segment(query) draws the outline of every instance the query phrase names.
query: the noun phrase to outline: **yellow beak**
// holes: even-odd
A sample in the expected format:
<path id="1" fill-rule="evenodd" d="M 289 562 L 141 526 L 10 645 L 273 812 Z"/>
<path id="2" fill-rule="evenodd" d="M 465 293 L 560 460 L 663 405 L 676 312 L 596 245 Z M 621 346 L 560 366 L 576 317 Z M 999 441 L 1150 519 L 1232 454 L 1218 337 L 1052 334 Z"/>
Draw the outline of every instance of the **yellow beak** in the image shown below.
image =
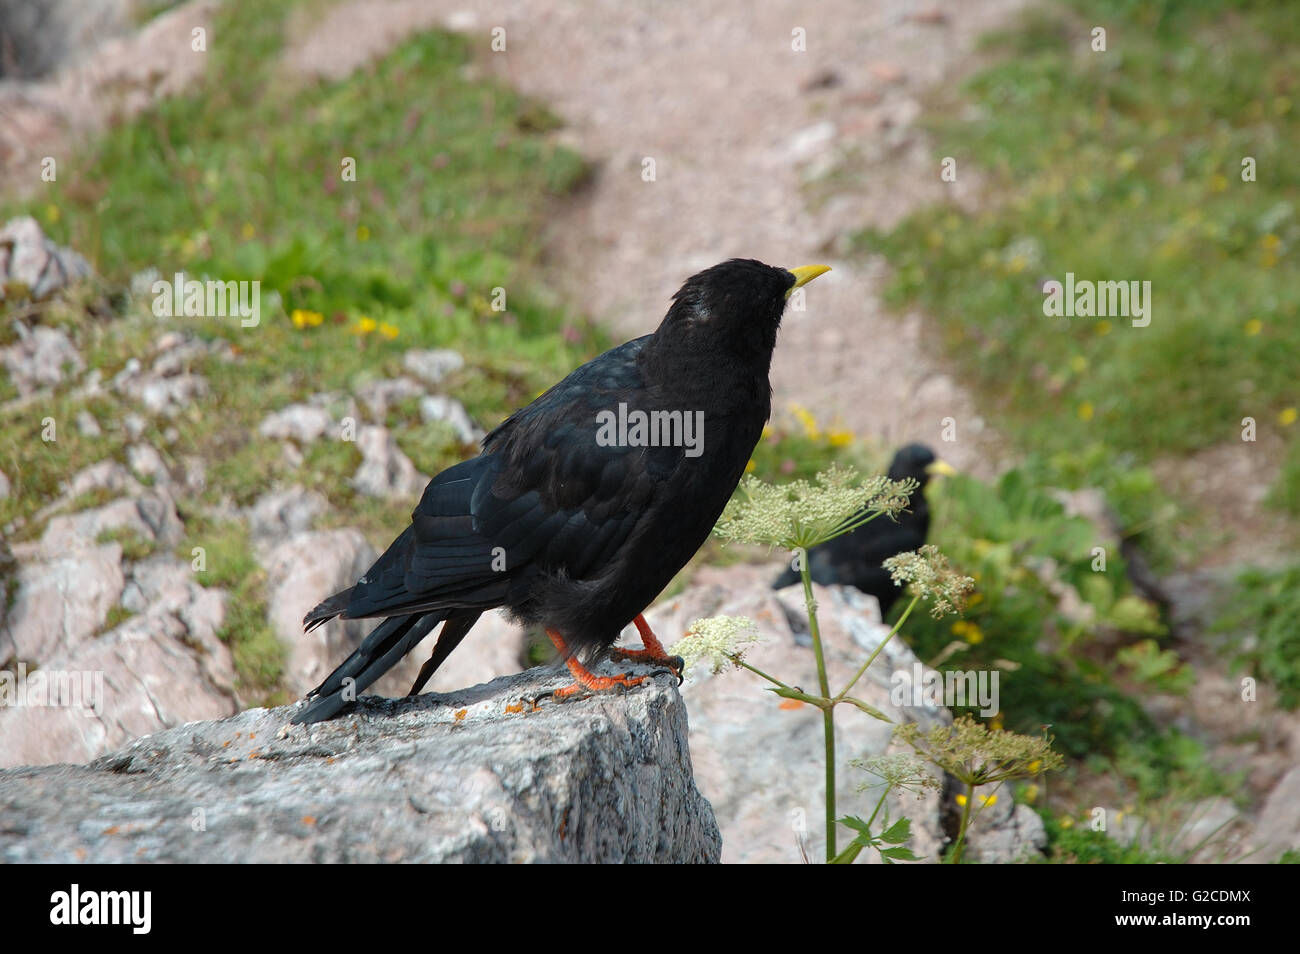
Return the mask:
<path id="1" fill-rule="evenodd" d="M 796 288 L 801 287 L 821 275 L 831 270 L 830 266 L 824 265 L 809 265 L 788 269 L 789 272 L 795 276 L 796 282 L 786 294 L 787 299 Z"/>
<path id="2" fill-rule="evenodd" d="M 926 467 L 926 474 L 950 477 L 954 476 L 958 473 L 955 468 L 944 460 L 936 460 Z"/>

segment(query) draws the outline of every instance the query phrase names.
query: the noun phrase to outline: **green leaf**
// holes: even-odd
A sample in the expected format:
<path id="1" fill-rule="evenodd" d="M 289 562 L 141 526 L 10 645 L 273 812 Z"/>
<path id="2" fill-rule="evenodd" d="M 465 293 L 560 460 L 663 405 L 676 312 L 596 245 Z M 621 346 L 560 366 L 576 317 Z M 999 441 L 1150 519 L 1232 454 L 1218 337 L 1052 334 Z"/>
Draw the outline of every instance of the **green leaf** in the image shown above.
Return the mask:
<path id="1" fill-rule="evenodd" d="M 855 816 L 846 816 L 838 819 L 838 822 L 855 831 L 862 835 L 870 837 L 870 831 L 867 823 L 860 818 Z"/>
<path id="2" fill-rule="evenodd" d="M 911 838 L 910 820 L 906 818 L 901 818 L 881 834 L 878 840 L 890 844 L 902 844 Z"/>
<path id="3" fill-rule="evenodd" d="M 856 840 L 829 862 L 832 864 L 851 864 L 857 859 L 863 848 L 867 846 Z"/>
<path id="4" fill-rule="evenodd" d="M 881 849 L 882 860 L 887 864 L 897 861 L 916 861 L 920 860 L 919 856 L 915 855 L 911 850 L 905 847 L 898 846 L 884 849 Z"/>
<path id="5" fill-rule="evenodd" d="M 825 708 L 827 702 L 824 698 L 808 694 L 796 689 L 790 688 L 768 687 L 766 691 L 771 691 L 782 697 L 798 700 L 820 708 Z"/>
<path id="6" fill-rule="evenodd" d="M 875 718 L 890 724 L 894 724 L 894 721 L 878 709 L 857 698 L 846 696 L 843 701 L 850 703 L 869 715 Z"/>

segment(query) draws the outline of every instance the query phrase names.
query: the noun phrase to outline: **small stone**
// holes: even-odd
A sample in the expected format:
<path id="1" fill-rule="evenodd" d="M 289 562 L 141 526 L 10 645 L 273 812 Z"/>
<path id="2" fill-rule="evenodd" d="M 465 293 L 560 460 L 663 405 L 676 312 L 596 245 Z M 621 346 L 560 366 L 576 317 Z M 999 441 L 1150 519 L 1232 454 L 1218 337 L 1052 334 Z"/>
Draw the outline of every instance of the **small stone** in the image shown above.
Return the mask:
<path id="1" fill-rule="evenodd" d="M 101 429 L 95 416 L 85 409 L 79 411 L 76 417 L 76 425 L 79 432 L 82 436 L 89 438 L 95 438 L 101 436 Z"/>
<path id="2" fill-rule="evenodd" d="M 406 377 L 372 381 L 359 388 L 356 393 L 358 398 L 376 420 L 382 422 L 386 415 L 390 406 L 405 400 L 423 395 L 426 391 L 418 382 Z"/>
<path id="3" fill-rule="evenodd" d="M 393 499 L 415 497 L 422 491 L 429 478 L 419 473 L 410 460 L 400 449 L 392 435 L 386 428 L 375 426 L 364 426 L 358 435 L 357 445 L 363 456 L 363 461 L 353 478 L 353 484 L 360 493 Z"/>
<path id="4" fill-rule="evenodd" d="M 328 503 L 324 496 L 314 491 L 307 491 L 299 484 L 289 488 L 271 491 L 259 498 L 246 512 L 251 533 L 256 538 L 281 538 L 310 529 L 315 519 L 328 508 Z"/>
<path id="5" fill-rule="evenodd" d="M 303 444 L 309 444 L 320 438 L 331 428 L 333 421 L 328 411 L 321 407 L 301 403 L 288 406 L 267 416 L 260 425 L 259 432 L 262 436 L 277 439 L 291 439 Z"/>
<path id="6" fill-rule="evenodd" d="M 19 336 L 17 343 L 0 350 L 0 362 L 7 370 L 20 396 L 27 396 L 44 387 L 54 387 L 63 381 L 69 372 L 77 374 L 85 369 L 84 361 L 66 333 L 60 329 L 39 326 L 30 329 L 20 321 L 14 324 Z"/>
<path id="7" fill-rule="evenodd" d="M 416 349 L 406 352 L 403 359 L 403 364 L 406 370 L 432 385 L 437 385 L 448 375 L 464 367 L 464 358 L 456 351 L 449 349 Z"/>
<path id="8" fill-rule="evenodd" d="M 164 483 L 170 480 L 169 470 L 159 452 L 151 445 L 143 444 L 129 446 L 127 454 L 129 465 L 138 478 L 153 480 L 156 483 Z"/>
<path id="9" fill-rule="evenodd" d="M 45 236 L 36 220 L 28 215 L 9 220 L 0 230 L 0 300 L 4 300 L 6 284 L 26 286 L 28 296 L 35 301 L 43 300 L 80 279 L 90 276 L 93 272 L 85 259 L 75 251 L 61 247 Z"/>
<path id="10" fill-rule="evenodd" d="M 476 426 L 464 407 L 459 401 L 444 395 L 429 395 L 421 399 L 420 408 L 423 419 L 428 422 L 440 421 L 450 425 L 459 440 L 465 444 L 473 444 L 481 439 L 485 432 Z"/>

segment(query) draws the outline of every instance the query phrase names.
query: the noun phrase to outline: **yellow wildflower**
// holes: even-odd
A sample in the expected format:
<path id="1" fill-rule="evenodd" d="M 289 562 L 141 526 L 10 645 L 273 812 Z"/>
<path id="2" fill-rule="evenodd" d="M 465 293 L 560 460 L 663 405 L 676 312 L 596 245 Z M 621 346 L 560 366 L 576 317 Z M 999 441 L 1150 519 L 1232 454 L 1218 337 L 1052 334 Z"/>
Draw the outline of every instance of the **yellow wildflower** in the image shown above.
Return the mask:
<path id="1" fill-rule="evenodd" d="M 810 439 L 815 440 L 820 437 L 820 430 L 813 415 L 805 408 L 799 405 L 795 405 L 792 409 L 793 414 L 803 426 L 806 436 Z"/>

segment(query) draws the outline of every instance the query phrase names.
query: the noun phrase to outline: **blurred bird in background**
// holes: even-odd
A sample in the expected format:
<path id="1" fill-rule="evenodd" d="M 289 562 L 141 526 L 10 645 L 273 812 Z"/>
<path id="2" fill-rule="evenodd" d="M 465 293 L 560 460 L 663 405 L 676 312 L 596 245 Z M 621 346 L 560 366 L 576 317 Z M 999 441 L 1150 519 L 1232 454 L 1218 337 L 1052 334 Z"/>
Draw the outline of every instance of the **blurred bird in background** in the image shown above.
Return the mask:
<path id="1" fill-rule="evenodd" d="M 930 511 L 924 492 L 929 479 L 935 475 L 950 476 L 956 472 L 950 465 L 939 459 L 928 446 L 913 443 L 898 450 L 889 466 L 888 477 L 892 480 L 914 479 L 920 484 L 910 499 L 909 508 L 894 521 L 885 516 L 874 519 L 855 530 L 811 549 L 806 556 L 812 581 L 824 585 L 841 584 L 854 586 L 863 592 L 877 597 L 883 620 L 902 591 L 881 564 L 895 554 L 917 550 L 926 542 L 930 524 Z M 772 584 L 775 590 L 801 582 L 800 572 L 788 567 Z"/>

